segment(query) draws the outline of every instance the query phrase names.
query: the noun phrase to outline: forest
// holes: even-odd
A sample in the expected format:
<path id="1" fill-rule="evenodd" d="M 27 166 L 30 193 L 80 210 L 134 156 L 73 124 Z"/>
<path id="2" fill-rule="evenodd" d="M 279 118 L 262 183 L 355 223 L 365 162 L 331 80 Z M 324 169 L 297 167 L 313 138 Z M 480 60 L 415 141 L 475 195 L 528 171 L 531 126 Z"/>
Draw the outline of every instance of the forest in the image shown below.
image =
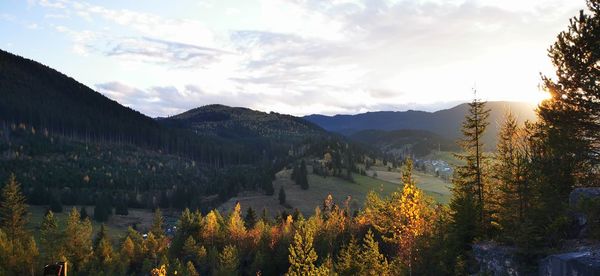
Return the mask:
<path id="1" fill-rule="evenodd" d="M 481 273 L 474 257 L 473 244 L 488 242 L 517 248 L 518 258 L 526 273 L 535 274 L 541 258 L 561 249 L 563 242 L 579 238 L 572 231 L 574 211 L 585 212 L 589 227 L 587 240 L 597 243 L 600 238 L 600 200 L 585 201 L 576 211 L 569 204 L 569 196 L 576 187 L 600 187 L 600 0 L 587 0 L 588 10 L 572 18 L 567 29 L 559 34 L 547 53 L 556 69 L 556 77 L 542 76 L 542 86 L 551 96 L 536 107 L 537 120 L 520 124 L 511 111 L 506 112 L 497 138 L 498 143 L 492 152 L 486 151 L 482 138 L 491 123 L 485 101 L 474 98 L 462 123 L 460 149 L 456 156 L 462 163 L 454 168 L 451 203 L 447 205 L 436 203 L 417 187 L 413 175 L 413 161 L 409 158 L 401 160 L 402 184 L 391 195 L 383 197 L 374 192 L 369 194 L 360 211 L 351 213 L 347 201 L 327 196 L 310 216 L 298 212 L 271 214 L 236 204 L 226 215 L 195 196 L 201 194 L 217 194 L 225 200 L 245 188 L 274 194 L 273 186 L 268 184 L 277 170 L 287 166 L 293 167 L 295 182 L 308 190 L 304 157 L 331 152 L 332 168 L 322 168 L 322 173 L 351 178 L 358 170 L 354 165 L 377 152 L 348 144 L 332 136 L 328 139 L 302 137 L 289 154 L 255 161 L 256 148 L 240 146 L 250 152 L 241 159 L 249 162 L 234 161 L 238 152 L 228 146 L 228 139 L 203 137 L 181 127 L 192 123 L 192 128 L 206 130 L 211 125 L 195 124 L 192 119 L 164 124 L 142 117 L 142 125 L 121 121 L 124 136 L 104 132 L 104 124 L 92 124 L 76 110 L 66 110 L 58 117 L 41 116 L 43 102 L 33 102 L 25 109 L 14 109 L 9 106 L 23 104 L 15 93 L 0 103 L 0 116 L 6 118 L 2 130 L 4 156 L 0 197 L 0 275 L 40 275 L 44 265 L 66 260 L 70 275 L 468 275 Z M 130 228 L 123 238 L 116 239 L 102 226 L 94 231 L 91 220 L 74 207 L 65 222 L 59 222 L 50 207 L 40 224 L 33 229 L 26 227 L 29 222 L 29 204 L 51 205 L 56 198 L 73 200 L 72 204 L 96 204 L 110 202 L 108 210 L 138 206 L 154 210 L 154 220 L 147 232 Z M 43 168 L 61 164 L 61 169 L 52 168 L 42 173 L 24 170 L 20 162 L 33 162 L 28 158 L 13 158 L 20 155 L 31 156 L 41 151 L 57 159 L 39 160 L 31 168 Z M 167 231 L 161 207 L 181 210 L 174 232 Z M 215 142 L 217 161 L 194 154 L 205 146 L 204 141 Z M 93 136 L 111 143 L 90 145 L 84 141 Z M 182 130 L 183 136 L 163 134 L 166 127 Z M 111 164 L 120 171 L 113 176 L 103 167 Z M 62 182 L 77 183 L 82 186 L 51 186 Z M 215 165 L 191 170 L 197 162 Z M 1 79 L 0 86 L 4 90 L 11 82 Z M 54 75 L 39 77 L 52 83 Z M 224 116 L 211 117 L 211 121 L 222 121 Z M 72 161 L 53 164 L 59 158 Z M 285 202 L 285 193 L 280 192 L 280 201 Z M 249 126 L 238 120 L 233 125 Z M 313 125 L 301 125 L 316 132 Z"/>

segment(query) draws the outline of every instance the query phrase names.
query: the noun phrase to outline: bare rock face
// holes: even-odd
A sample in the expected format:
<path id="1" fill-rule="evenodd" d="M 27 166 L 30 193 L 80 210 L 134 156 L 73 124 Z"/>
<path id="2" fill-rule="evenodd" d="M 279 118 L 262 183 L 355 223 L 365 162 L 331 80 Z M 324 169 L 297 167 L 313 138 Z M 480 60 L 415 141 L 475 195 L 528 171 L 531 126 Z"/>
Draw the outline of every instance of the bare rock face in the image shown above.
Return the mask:
<path id="1" fill-rule="evenodd" d="M 551 255 L 545 258 L 540 262 L 539 271 L 539 275 L 600 275 L 600 250 L 596 249 L 597 250 L 584 250 L 566 253 Z"/>
<path id="2" fill-rule="evenodd" d="M 478 274 L 501 276 L 499 275 L 508 275 L 512 276 L 525 275 L 515 257 L 515 248 L 506 246 L 502 246 L 492 243 L 480 243 L 472 245 L 473 255 L 479 265 L 479 269 Z"/>

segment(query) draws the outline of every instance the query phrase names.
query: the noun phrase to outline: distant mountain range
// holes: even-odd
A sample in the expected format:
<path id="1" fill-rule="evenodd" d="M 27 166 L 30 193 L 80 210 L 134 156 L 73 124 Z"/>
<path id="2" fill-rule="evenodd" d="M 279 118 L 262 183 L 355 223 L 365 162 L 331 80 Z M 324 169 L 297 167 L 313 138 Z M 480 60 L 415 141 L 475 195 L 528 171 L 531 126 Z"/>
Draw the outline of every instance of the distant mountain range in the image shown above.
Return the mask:
<path id="1" fill-rule="evenodd" d="M 340 133 L 350 137 L 359 132 L 366 130 L 378 130 L 385 131 L 404 130 L 408 129 L 413 130 L 425 130 L 439 135 L 445 139 L 455 140 L 461 137 L 461 128 L 462 122 L 468 110 L 468 104 L 464 103 L 451 108 L 434 112 L 416 111 L 411 110 L 407 111 L 388 111 L 370 112 L 353 115 L 337 115 L 333 116 L 317 115 L 313 115 L 305 116 L 304 119 L 314 123 L 329 131 Z M 497 101 L 498 102 L 488 102 L 487 107 L 491 110 L 489 119 L 490 125 L 487 132 L 484 136 L 484 140 L 488 147 L 495 145 L 499 127 L 502 123 L 505 111 L 509 110 L 518 117 L 519 121 L 532 120 L 536 120 L 535 110 L 535 106 L 529 103 Z"/>

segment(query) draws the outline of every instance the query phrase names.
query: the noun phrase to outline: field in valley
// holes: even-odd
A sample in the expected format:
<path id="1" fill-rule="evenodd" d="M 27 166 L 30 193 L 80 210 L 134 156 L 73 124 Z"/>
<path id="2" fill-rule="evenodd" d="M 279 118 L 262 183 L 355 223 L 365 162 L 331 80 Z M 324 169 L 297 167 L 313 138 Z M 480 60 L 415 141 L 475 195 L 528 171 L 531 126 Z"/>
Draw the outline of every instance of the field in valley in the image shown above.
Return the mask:
<path id="1" fill-rule="evenodd" d="M 290 214 L 296 207 L 305 215 L 312 215 L 316 206 L 322 206 L 323 200 L 328 194 L 332 195 L 336 204 L 342 205 L 348 196 L 352 197 L 350 208 L 354 210 L 362 208 L 366 196 L 369 191 L 374 191 L 383 196 L 388 195 L 400 187 L 400 173 L 384 171 L 382 167 L 377 171 L 377 178 L 371 177 L 375 171 L 369 171 L 367 176 L 353 174 L 354 183 L 337 177 L 323 177 L 308 173 L 309 189 L 304 191 L 290 179 L 291 170 L 284 170 L 278 173 L 274 182 L 275 193 L 272 197 L 259 193 L 242 193 L 224 203 L 218 208 L 221 213 L 227 213 L 232 209 L 236 202 L 240 202 L 243 211 L 251 207 L 259 214 L 266 208 L 271 217 L 285 210 Z M 418 172 L 414 172 L 418 187 L 424 190 L 426 194 L 432 197 L 438 202 L 447 204 L 450 196 L 449 184 L 436 177 Z M 284 188 L 286 195 L 286 201 L 292 208 L 287 208 L 279 204 L 278 195 L 280 187 Z"/>

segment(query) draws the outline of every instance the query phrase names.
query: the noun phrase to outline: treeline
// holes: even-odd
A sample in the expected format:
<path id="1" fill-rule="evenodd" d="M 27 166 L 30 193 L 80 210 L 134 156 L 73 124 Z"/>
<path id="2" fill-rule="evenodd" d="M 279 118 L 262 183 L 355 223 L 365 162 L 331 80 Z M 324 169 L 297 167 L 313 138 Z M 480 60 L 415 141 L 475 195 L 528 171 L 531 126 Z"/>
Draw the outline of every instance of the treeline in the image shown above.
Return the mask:
<path id="1" fill-rule="evenodd" d="M 71 273 L 75 275 L 122 274 L 144 275 L 162 270 L 170 275 L 257 275 L 328 275 L 335 273 L 342 275 L 397 275 L 407 272 L 418 274 L 434 271 L 445 272 L 445 265 L 436 253 L 442 244 L 433 241 L 443 233 L 447 212 L 443 206 L 435 205 L 416 188 L 409 161 L 403 173 L 404 186 L 388 198 L 383 199 L 371 192 L 362 212 L 350 216 L 347 203 L 336 204 L 331 196 L 327 197 L 320 208 L 316 208 L 313 216 L 305 219 L 299 212 L 292 215 L 282 214 L 271 220 L 264 210 L 259 218 L 251 208 L 244 215 L 239 204 L 225 217 L 216 210 L 205 213 L 185 209 L 180 216 L 174 236 L 166 236 L 161 212 L 157 209 L 152 225 L 146 234 L 130 228 L 124 237 L 114 240 L 103 226 L 94 237 L 89 218 L 82 218 L 78 210 L 72 209 L 64 227 L 60 224 L 50 210 L 40 225 L 37 240 L 27 229 L 27 207 L 19 185 L 14 177 L 9 178 L 0 195 L 0 273 L 6 275 L 39 274 L 42 265 L 67 260 Z"/>
<path id="2" fill-rule="evenodd" d="M 280 170 L 288 161 L 284 158 L 273 162 L 266 162 L 254 165 L 243 165 L 229 166 L 219 169 L 206 167 L 191 159 L 125 145 L 83 143 L 62 137 L 56 137 L 27 125 L 21 124 L 0 129 L 0 177 L 7 178 L 12 172 L 19 178 L 29 204 L 38 205 L 53 205 L 55 210 L 60 209 L 60 205 L 96 205 L 100 199 L 106 199 L 107 205 L 114 207 L 125 204 L 129 208 L 145 208 L 149 209 L 162 208 L 199 208 L 206 211 L 243 190 L 261 191 L 267 194 L 274 194 L 272 182 L 275 172 Z"/>

